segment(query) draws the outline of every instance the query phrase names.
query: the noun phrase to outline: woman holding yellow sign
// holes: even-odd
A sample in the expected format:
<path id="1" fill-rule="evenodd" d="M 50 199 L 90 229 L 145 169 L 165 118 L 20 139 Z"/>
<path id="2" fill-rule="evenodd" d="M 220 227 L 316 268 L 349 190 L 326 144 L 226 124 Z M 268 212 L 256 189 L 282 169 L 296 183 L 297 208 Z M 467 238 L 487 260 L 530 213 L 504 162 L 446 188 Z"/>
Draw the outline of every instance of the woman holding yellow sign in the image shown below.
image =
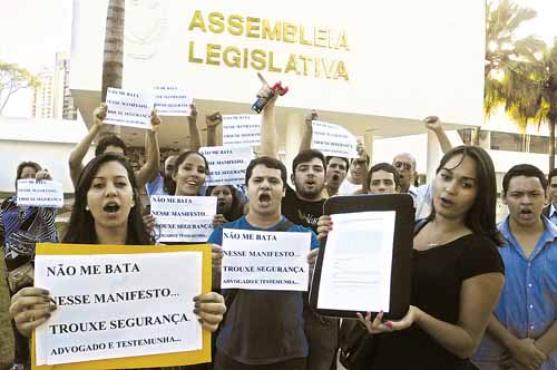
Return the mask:
<path id="1" fill-rule="evenodd" d="M 136 180 L 133 171 L 125 158 L 117 154 L 107 153 L 94 158 L 86 167 L 79 178 L 76 188 L 76 199 L 64 243 L 115 245 L 146 245 L 153 244 L 152 239 L 146 230 L 141 217 Z M 28 337 L 35 328 L 49 320 L 51 314 L 56 308 L 48 291 L 37 287 L 30 287 L 20 290 L 12 299 L 10 312 L 19 332 Z M 195 297 L 195 313 L 203 327 L 210 331 L 215 331 L 222 319 L 225 308 L 223 296 L 210 292 Z"/>

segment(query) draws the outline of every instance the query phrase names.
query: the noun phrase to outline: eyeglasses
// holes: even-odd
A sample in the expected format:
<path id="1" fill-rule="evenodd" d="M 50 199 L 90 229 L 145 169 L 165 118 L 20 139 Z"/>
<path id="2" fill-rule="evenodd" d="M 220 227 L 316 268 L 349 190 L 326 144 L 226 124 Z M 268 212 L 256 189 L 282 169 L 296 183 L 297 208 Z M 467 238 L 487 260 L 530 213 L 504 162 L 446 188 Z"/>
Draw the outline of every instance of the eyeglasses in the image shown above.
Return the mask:
<path id="1" fill-rule="evenodd" d="M 408 163 L 405 163 L 403 162 L 398 161 L 394 163 L 394 167 L 399 168 L 397 169 L 403 168 L 408 171 L 412 170 L 412 164 Z"/>

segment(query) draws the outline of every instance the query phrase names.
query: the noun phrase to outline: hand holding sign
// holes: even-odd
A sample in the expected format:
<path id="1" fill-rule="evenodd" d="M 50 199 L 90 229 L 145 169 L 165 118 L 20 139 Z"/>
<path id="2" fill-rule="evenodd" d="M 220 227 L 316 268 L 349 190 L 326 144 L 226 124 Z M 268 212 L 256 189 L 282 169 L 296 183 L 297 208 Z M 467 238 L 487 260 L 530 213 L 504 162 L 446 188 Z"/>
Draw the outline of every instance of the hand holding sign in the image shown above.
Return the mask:
<path id="1" fill-rule="evenodd" d="M 46 168 L 45 168 L 36 173 L 35 180 L 38 182 L 45 180 L 52 180 L 52 178 L 50 174 Z"/>
<path id="2" fill-rule="evenodd" d="M 199 321 L 204 328 L 212 332 L 216 331 L 220 322 L 222 321 L 224 313 L 226 312 L 225 302 L 223 296 L 214 292 L 210 292 L 194 297 L 195 306 L 194 313 L 200 317 Z"/>
<path id="3" fill-rule="evenodd" d="M 15 323 L 17 329 L 24 337 L 29 337 L 33 330 L 48 320 L 57 307 L 51 300 L 48 290 L 34 287 L 25 287 L 12 296 L 9 312 Z"/>

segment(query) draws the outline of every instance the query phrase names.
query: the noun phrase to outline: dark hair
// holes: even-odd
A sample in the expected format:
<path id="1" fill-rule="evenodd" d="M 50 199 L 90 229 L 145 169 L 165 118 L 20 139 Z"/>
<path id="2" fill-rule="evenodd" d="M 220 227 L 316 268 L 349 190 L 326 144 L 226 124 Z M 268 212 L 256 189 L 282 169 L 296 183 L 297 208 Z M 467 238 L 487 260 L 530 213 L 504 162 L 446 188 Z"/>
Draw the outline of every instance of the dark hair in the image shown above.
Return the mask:
<path id="1" fill-rule="evenodd" d="M 304 163 L 310 161 L 315 158 L 319 159 L 322 163 L 323 164 L 323 168 L 325 169 L 326 163 L 324 155 L 320 151 L 313 149 L 309 149 L 301 151 L 297 154 L 293 160 L 292 167 L 292 173 L 295 174 L 297 166 L 302 163 Z"/>
<path id="2" fill-rule="evenodd" d="M 176 183 L 173 179 L 171 174 L 165 174 L 163 177 L 163 189 L 166 194 L 170 195 L 174 195 L 176 191 Z"/>
<path id="3" fill-rule="evenodd" d="M 270 157 L 266 156 L 262 156 L 252 160 L 249 164 L 246 170 L 245 181 L 245 185 L 247 186 L 252 175 L 253 168 L 258 165 L 263 165 L 268 168 L 280 170 L 281 174 L 281 179 L 283 182 L 283 186 L 286 187 L 287 185 L 287 172 L 286 168 L 282 162 L 277 159 Z"/>
<path id="4" fill-rule="evenodd" d="M 103 164 L 113 161 L 120 163 L 126 170 L 133 191 L 133 195 L 135 206 L 131 208 L 128 219 L 126 244 L 131 244 L 145 245 L 152 244 L 152 239 L 149 235 L 144 225 L 141 213 L 141 205 L 138 193 L 137 183 L 134 172 L 126 158 L 116 153 L 106 153 L 93 158 L 87 165 L 81 173 L 76 184 L 75 195 L 75 201 L 67 229 L 67 233 L 63 239 L 63 243 L 88 244 L 94 244 L 98 243 L 97 237 L 94 224 L 94 220 L 90 212 L 86 211 L 87 199 L 87 194 L 91 186 L 94 177 Z"/>
<path id="5" fill-rule="evenodd" d="M 348 170 L 350 166 L 350 162 L 349 161 L 346 157 L 332 156 L 327 156 L 326 159 L 326 167 L 328 166 L 330 161 L 334 158 L 336 158 L 341 159 L 344 163 L 345 161 L 346 166 L 346 170 Z"/>
<path id="6" fill-rule="evenodd" d="M 37 172 L 38 172 L 42 169 L 40 165 L 38 163 L 31 161 L 24 161 L 19 164 L 16 170 L 16 175 L 15 186 L 17 189 L 17 182 L 21 177 L 24 168 L 27 167 L 31 167 Z"/>
<path id="7" fill-rule="evenodd" d="M 362 161 L 360 160 L 364 159 L 366 166 L 366 167 L 369 166 L 370 162 L 370 157 L 367 153 L 363 155 L 363 159 L 362 157 L 354 158 L 353 157 L 350 161 L 350 165 L 355 161 Z"/>
<path id="8" fill-rule="evenodd" d="M 496 212 L 497 190 L 494 165 L 488 153 L 482 148 L 475 146 L 468 146 L 462 145 L 452 149 L 443 156 L 435 173 L 438 174 L 448 161 L 456 155 L 462 155 L 462 160 L 456 167 L 460 164 L 465 157 L 472 159 L 476 165 L 476 186 L 477 190 L 475 199 L 473 205 L 468 211 L 464 218 L 464 223 L 473 233 L 482 235 L 487 237 L 494 241 L 498 245 L 502 245 L 502 239 L 498 231 L 496 224 Z M 432 210 L 428 219 L 431 220 L 435 217 L 436 210 L 432 205 Z"/>
<path id="9" fill-rule="evenodd" d="M 238 196 L 237 190 L 234 186 L 230 185 L 220 185 L 223 186 L 228 187 L 231 192 L 233 200 L 230 209 L 227 213 L 223 215 L 228 221 L 235 221 L 243 215 L 243 205 Z M 212 192 L 217 186 L 209 186 L 206 191 L 205 195 L 210 196 Z"/>
<path id="10" fill-rule="evenodd" d="M 193 150 L 189 150 L 182 153 L 176 158 L 173 171 L 173 175 L 174 177 L 177 173 L 181 164 L 191 155 L 196 155 L 200 156 L 203 160 L 205 164 L 205 173 L 208 174 L 209 172 L 209 165 L 205 156 L 197 151 Z"/>
<path id="11" fill-rule="evenodd" d="M 103 137 L 99 140 L 95 150 L 95 156 L 98 156 L 104 153 L 107 148 L 107 147 L 111 146 L 120 147 L 123 151 L 123 156 L 127 155 L 127 147 L 125 143 L 124 143 L 122 139 L 115 135 L 111 135 Z"/>
<path id="12" fill-rule="evenodd" d="M 400 181 L 400 176 L 396 168 L 392 165 L 385 162 L 384 162 L 373 165 L 370 169 L 365 180 L 365 187 L 366 185 L 365 191 L 369 192 L 371 187 L 371 179 L 374 172 L 380 171 L 384 171 L 393 174 L 393 177 L 396 189 L 400 189 L 401 186 Z"/>
<path id="13" fill-rule="evenodd" d="M 544 190 L 544 194 L 546 191 L 548 182 L 544 174 L 540 169 L 535 166 L 528 164 L 520 164 L 514 166 L 504 175 L 502 183 L 503 191 L 503 196 L 507 193 L 510 181 L 514 177 L 522 176 L 529 177 L 535 177 L 539 179 L 540 183 Z"/>
<path id="14" fill-rule="evenodd" d="M 547 177 L 547 180 L 548 184 L 551 183 L 551 179 L 556 176 L 557 176 L 557 168 L 553 168 L 555 169 L 552 169 L 549 173 Z"/>

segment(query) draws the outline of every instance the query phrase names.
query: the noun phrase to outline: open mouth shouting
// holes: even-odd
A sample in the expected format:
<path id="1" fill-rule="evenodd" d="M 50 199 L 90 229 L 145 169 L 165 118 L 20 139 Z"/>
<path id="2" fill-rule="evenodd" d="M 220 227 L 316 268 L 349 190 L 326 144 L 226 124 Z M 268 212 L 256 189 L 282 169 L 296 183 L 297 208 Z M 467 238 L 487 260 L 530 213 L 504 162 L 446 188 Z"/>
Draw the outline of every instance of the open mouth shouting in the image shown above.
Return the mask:
<path id="1" fill-rule="evenodd" d="M 267 192 L 263 192 L 259 194 L 257 200 L 260 205 L 265 207 L 270 205 L 271 203 L 272 198 L 270 194 Z"/>
<path id="2" fill-rule="evenodd" d="M 519 215 L 520 219 L 526 220 L 530 220 L 534 218 L 534 214 L 532 210 L 529 208 L 524 208 L 520 210 Z"/>
<path id="3" fill-rule="evenodd" d="M 114 215 L 117 214 L 121 207 L 120 206 L 117 202 L 113 201 L 108 201 L 103 207 L 103 211 L 108 214 L 110 215 Z"/>

